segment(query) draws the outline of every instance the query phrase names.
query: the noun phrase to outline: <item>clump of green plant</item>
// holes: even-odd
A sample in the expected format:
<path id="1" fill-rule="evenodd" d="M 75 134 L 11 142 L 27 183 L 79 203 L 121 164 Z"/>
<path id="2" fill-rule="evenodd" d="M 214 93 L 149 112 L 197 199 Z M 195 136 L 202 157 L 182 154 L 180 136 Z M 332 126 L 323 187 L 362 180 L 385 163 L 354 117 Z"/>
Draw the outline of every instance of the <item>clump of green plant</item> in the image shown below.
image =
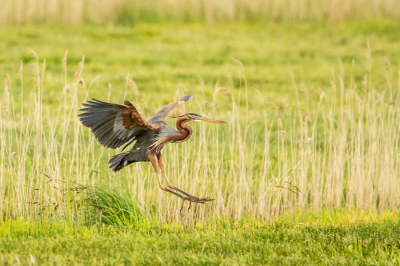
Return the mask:
<path id="1" fill-rule="evenodd" d="M 84 222 L 88 224 L 92 224 L 103 223 L 109 225 L 125 226 L 135 224 L 143 220 L 143 213 L 137 204 L 121 195 L 119 192 L 112 188 L 101 185 L 91 186 L 93 185 L 79 185 L 70 189 L 74 196 L 75 210 L 77 214 L 81 214 Z"/>

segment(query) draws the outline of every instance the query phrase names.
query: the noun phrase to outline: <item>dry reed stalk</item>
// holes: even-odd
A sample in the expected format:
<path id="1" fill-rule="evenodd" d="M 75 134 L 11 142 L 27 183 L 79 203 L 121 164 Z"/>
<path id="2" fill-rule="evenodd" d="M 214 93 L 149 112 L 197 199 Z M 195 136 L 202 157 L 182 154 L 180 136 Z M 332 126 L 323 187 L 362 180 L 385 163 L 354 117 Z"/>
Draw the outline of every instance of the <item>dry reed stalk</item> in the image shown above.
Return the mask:
<path id="1" fill-rule="evenodd" d="M 300 102 L 308 102 L 307 108 L 282 106 L 268 103 L 255 116 L 246 93 L 246 82 L 242 80 L 241 96 L 247 102 L 241 105 L 238 96 L 226 89 L 217 88 L 213 99 L 197 98 L 199 105 L 194 101 L 187 104 L 185 109 L 230 122 L 224 127 L 209 125 L 193 125 L 195 134 L 188 142 L 166 146 L 163 152 L 171 182 L 177 186 L 196 195 L 217 198 L 213 203 L 194 207 L 192 213 L 183 219 L 185 223 L 230 217 L 240 219 L 245 216 L 255 218 L 269 219 L 286 211 L 301 208 L 312 208 L 335 207 L 373 209 L 378 212 L 399 208 L 400 170 L 399 140 L 400 130 L 399 108 L 400 86 L 388 88 L 389 93 L 377 92 L 373 87 L 368 73 L 364 81 L 364 90 L 357 90 L 354 82 L 345 84 L 342 72 L 338 77 L 334 75 L 331 82 L 332 90 L 336 91 L 330 99 L 324 98 L 324 92 L 315 103 L 308 99 L 306 86 L 300 86 L 303 94 L 298 93 Z M 92 135 L 80 123 L 77 117 L 81 103 L 89 97 L 90 91 L 85 87 L 81 75 L 67 79 L 58 105 L 53 107 L 43 105 L 43 83 L 39 81 L 45 79 L 44 68 L 39 68 L 38 61 L 34 61 L 36 86 L 28 96 L 35 100 L 25 102 L 33 112 L 29 112 L 14 104 L 11 78 L 7 77 L 4 92 L 0 102 L 0 214 L 7 216 L 34 216 L 44 212 L 67 217 L 71 223 L 78 220 L 80 216 L 72 202 L 68 187 L 74 184 L 105 184 L 127 194 L 142 206 L 158 215 L 161 220 L 182 220 L 179 212 L 181 201 L 174 197 L 159 191 L 150 166 L 145 163 L 133 165 L 116 174 L 110 172 L 107 167 L 107 159 L 116 152 L 101 148 Z M 229 101 L 232 107 L 224 112 L 218 109 L 218 101 Z M 136 96 L 136 91 L 127 90 L 127 99 Z M 219 97 L 220 92 L 229 93 L 229 98 Z M 176 97 L 183 96 L 182 87 L 177 92 Z M 245 69 L 240 67 L 240 75 L 245 76 Z M 213 100 L 213 105 L 201 104 Z M 151 102 L 160 108 L 162 103 Z M 132 81 L 128 80 L 128 86 L 134 86 Z M 83 61 L 78 72 L 82 73 Z"/>

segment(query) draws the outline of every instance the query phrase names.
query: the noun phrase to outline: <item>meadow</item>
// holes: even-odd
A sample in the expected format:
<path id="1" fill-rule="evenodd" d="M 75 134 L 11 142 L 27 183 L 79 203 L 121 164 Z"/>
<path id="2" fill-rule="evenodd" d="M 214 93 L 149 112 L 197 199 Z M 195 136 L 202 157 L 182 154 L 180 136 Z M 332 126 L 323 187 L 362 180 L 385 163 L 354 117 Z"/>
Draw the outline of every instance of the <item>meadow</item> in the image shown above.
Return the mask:
<path id="1" fill-rule="evenodd" d="M 4 265 L 152 265 L 300 265 L 398 265 L 400 255 L 398 217 L 388 213 L 378 216 L 370 212 L 356 212 L 331 211 L 325 212 L 290 215 L 268 223 L 251 220 L 242 220 L 238 222 L 219 220 L 208 225 L 200 224 L 185 229 L 177 225 L 161 225 L 157 223 L 142 223 L 136 226 L 115 227 L 115 226 L 72 227 L 65 224 L 44 221 L 40 224 L 17 220 L 3 223 L 0 228 L 2 239 L 0 243 L 0 262 Z"/>
<path id="2" fill-rule="evenodd" d="M 397 20 L 372 18 L 352 21 L 309 23 L 274 22 L 264 23 L 233 22 L 227 24 L 177 23 L 121 25 L 16 25 L 0 27 L 0 74 L 4 79 L 4 91 L 0 101 L 0 236 L 0 261 L 4 264 L 177 264 L 344 264 L 397 264 L 399 256 L 397 210 L 400 204 L 399 121 L 399 57 L 400 24 Z M 107 160 L 115 151 L 102 148 L 77 118 L 82 102 L 92 98 L 118 103 L 128 98 L 146 118 L 165 105 L 187 94 L 193 94 L 194 98 L 174 111 L 173 115 L 191 112 L 226 121 L 227 125 L 193 125 L 195 135 L 185 143 L 166 146 L 163 151 L 170 179 L 177 186 L 197 196 L 207 196 L 217 199 L 212 203 L 194 206 L 190 212 L 180 211 L 181 200 L 159 191 L 150 164 L 136 164 L 115 174 L 108 170 Z M 167 122 L 173 125 L 175 120 L 170 118 Z"/>

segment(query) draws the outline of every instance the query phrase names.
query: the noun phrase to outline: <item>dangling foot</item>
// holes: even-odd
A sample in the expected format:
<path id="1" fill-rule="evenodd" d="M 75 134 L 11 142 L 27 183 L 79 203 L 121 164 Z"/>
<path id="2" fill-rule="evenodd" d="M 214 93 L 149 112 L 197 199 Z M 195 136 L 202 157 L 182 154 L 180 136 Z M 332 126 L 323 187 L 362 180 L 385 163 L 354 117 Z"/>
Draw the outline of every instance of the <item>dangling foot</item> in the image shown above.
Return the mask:
<path id="1" fill-rule="evenodd" d="M 205 204 L 206 202 L 215 200 L 216 199 L 206 198 L 201 198 L 201 199 L 194 197 L 190 198 L 184 197 L 182 197 L 183 200 L 182 205 L 180 211 L 181 214 L 184 206 L 185 201 L 189 201 L 189 206 L 187 210 L 188 212 L 189 213 L 192 206 L 192 203 L 198 203 Z"/>
<path id="2" fill-rule="evenodd" d="M 182 213 L 182 211 L 185 201 L 189 201 L 188 213 L 190 210 L 193 202 L 194 203 L 199 203 L 204 204 L 207 202 L 216 200 L 208 197 L 206 198 L 199 198 L 192 196 L 189 194 L 185 192 L 178 189 L 176 189 L 186 195 L 188 196 L 186 197 L 174 191 L 169 189 L 170 188 L 165 188 L 165 191 L 169 192 L 183 199 L 182 206 L 180 210 L 180 213 Z"/>
<path id="3" fill-rule="evenodd" d="M 177 191 L 181 192 L 182 194 L 186 195 L 186 197 L 168 188 L 165 188 L 166 191 L 171 193 L 183 199 L 183 200 L 195 203 L 199 203 L 203 204 L 207 202 L 215 200 L 208 197 L 204 198 L 199 198 L 191 195 L 181 190 L 177 189 Z"/>
<path id="4" fill-rule="evenodd" d="M 174 190 L 187 196 L 187 199 L 184 199 L 195 203 L 200 203 L 204 204 L 206 202 L 215 200 L 208 197 L 204 198 L 200 198 L 193 196 L 186 192 L 182 190 L 171 185 L 168 185 L 168 187 Z"/>

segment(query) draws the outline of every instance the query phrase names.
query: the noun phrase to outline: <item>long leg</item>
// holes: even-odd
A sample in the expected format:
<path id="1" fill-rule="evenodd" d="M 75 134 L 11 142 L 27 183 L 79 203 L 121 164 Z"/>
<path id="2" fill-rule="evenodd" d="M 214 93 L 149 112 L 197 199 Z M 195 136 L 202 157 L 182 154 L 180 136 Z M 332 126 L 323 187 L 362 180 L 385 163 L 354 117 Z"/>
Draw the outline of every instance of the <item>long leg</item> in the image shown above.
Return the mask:
<path id="1" fill-rule="evenodd" d="M 168 187 L 173 188 L 174 188 L 169 181 L 169 180 L 166 174 L 165 169 L 164 163 L 163 161 L 163 157 L 161 153 L 158 153 L 157 155 L 158 163 L 159 168 L 160 166 L 161 171 L 163 174 Z M 188 196 L 190 196 L 189 194 Z"/>
<path id="2" fill-rule="evenodd" d="M 185 201 L 185 200 L 190 201 L 201 203 L 205 203 L 205 201 L 200 201 L 202 200 L 195 197 L 186 197 L 168 188 L 166 188 L 162 185 L 160 176 L 158 170 L 157 161 L 158 163 L 157 157 L 155 154 L 151 154 L 150 157 L 150 161 L 153 167 L 155 175 L 156 175 L 158 183 L 159 188 L 164 191 L 171 193 L 181 198 Z"/>
<path id="3" fill-rule="evenodd" d="M 167 188 L 166 188 L 162 185 L 160 175 L 159 175 L 157 163 L 158 163 L 157 157 L 155 154 L 151 154 L 150 157 L 150 161 L 152 165 L 154 170 L 154 174 L 156 175 L 158 183 L 159 188 L 164 191 L 169 192 L 183 199 L 184 200 L 189 200 L 189 198 L 183 196 Z"/>
<path id="4" fill-rule="evenodd" d="M 207 198 L 199 198 L 195 197 L 184 191 L 172 185 L 169 181 L 168 177 L 166 173 L 164 164 L 163 159 L 163 157 L 161 153 L 159 153 L 158 155 L 157 153 L 158 164 L 160 168 L 168 187 L 185 195 L 191 199 L 190 202 L 193 202 L 204 203 L 208 201 L 212 201 L 215 199 Z"/>

